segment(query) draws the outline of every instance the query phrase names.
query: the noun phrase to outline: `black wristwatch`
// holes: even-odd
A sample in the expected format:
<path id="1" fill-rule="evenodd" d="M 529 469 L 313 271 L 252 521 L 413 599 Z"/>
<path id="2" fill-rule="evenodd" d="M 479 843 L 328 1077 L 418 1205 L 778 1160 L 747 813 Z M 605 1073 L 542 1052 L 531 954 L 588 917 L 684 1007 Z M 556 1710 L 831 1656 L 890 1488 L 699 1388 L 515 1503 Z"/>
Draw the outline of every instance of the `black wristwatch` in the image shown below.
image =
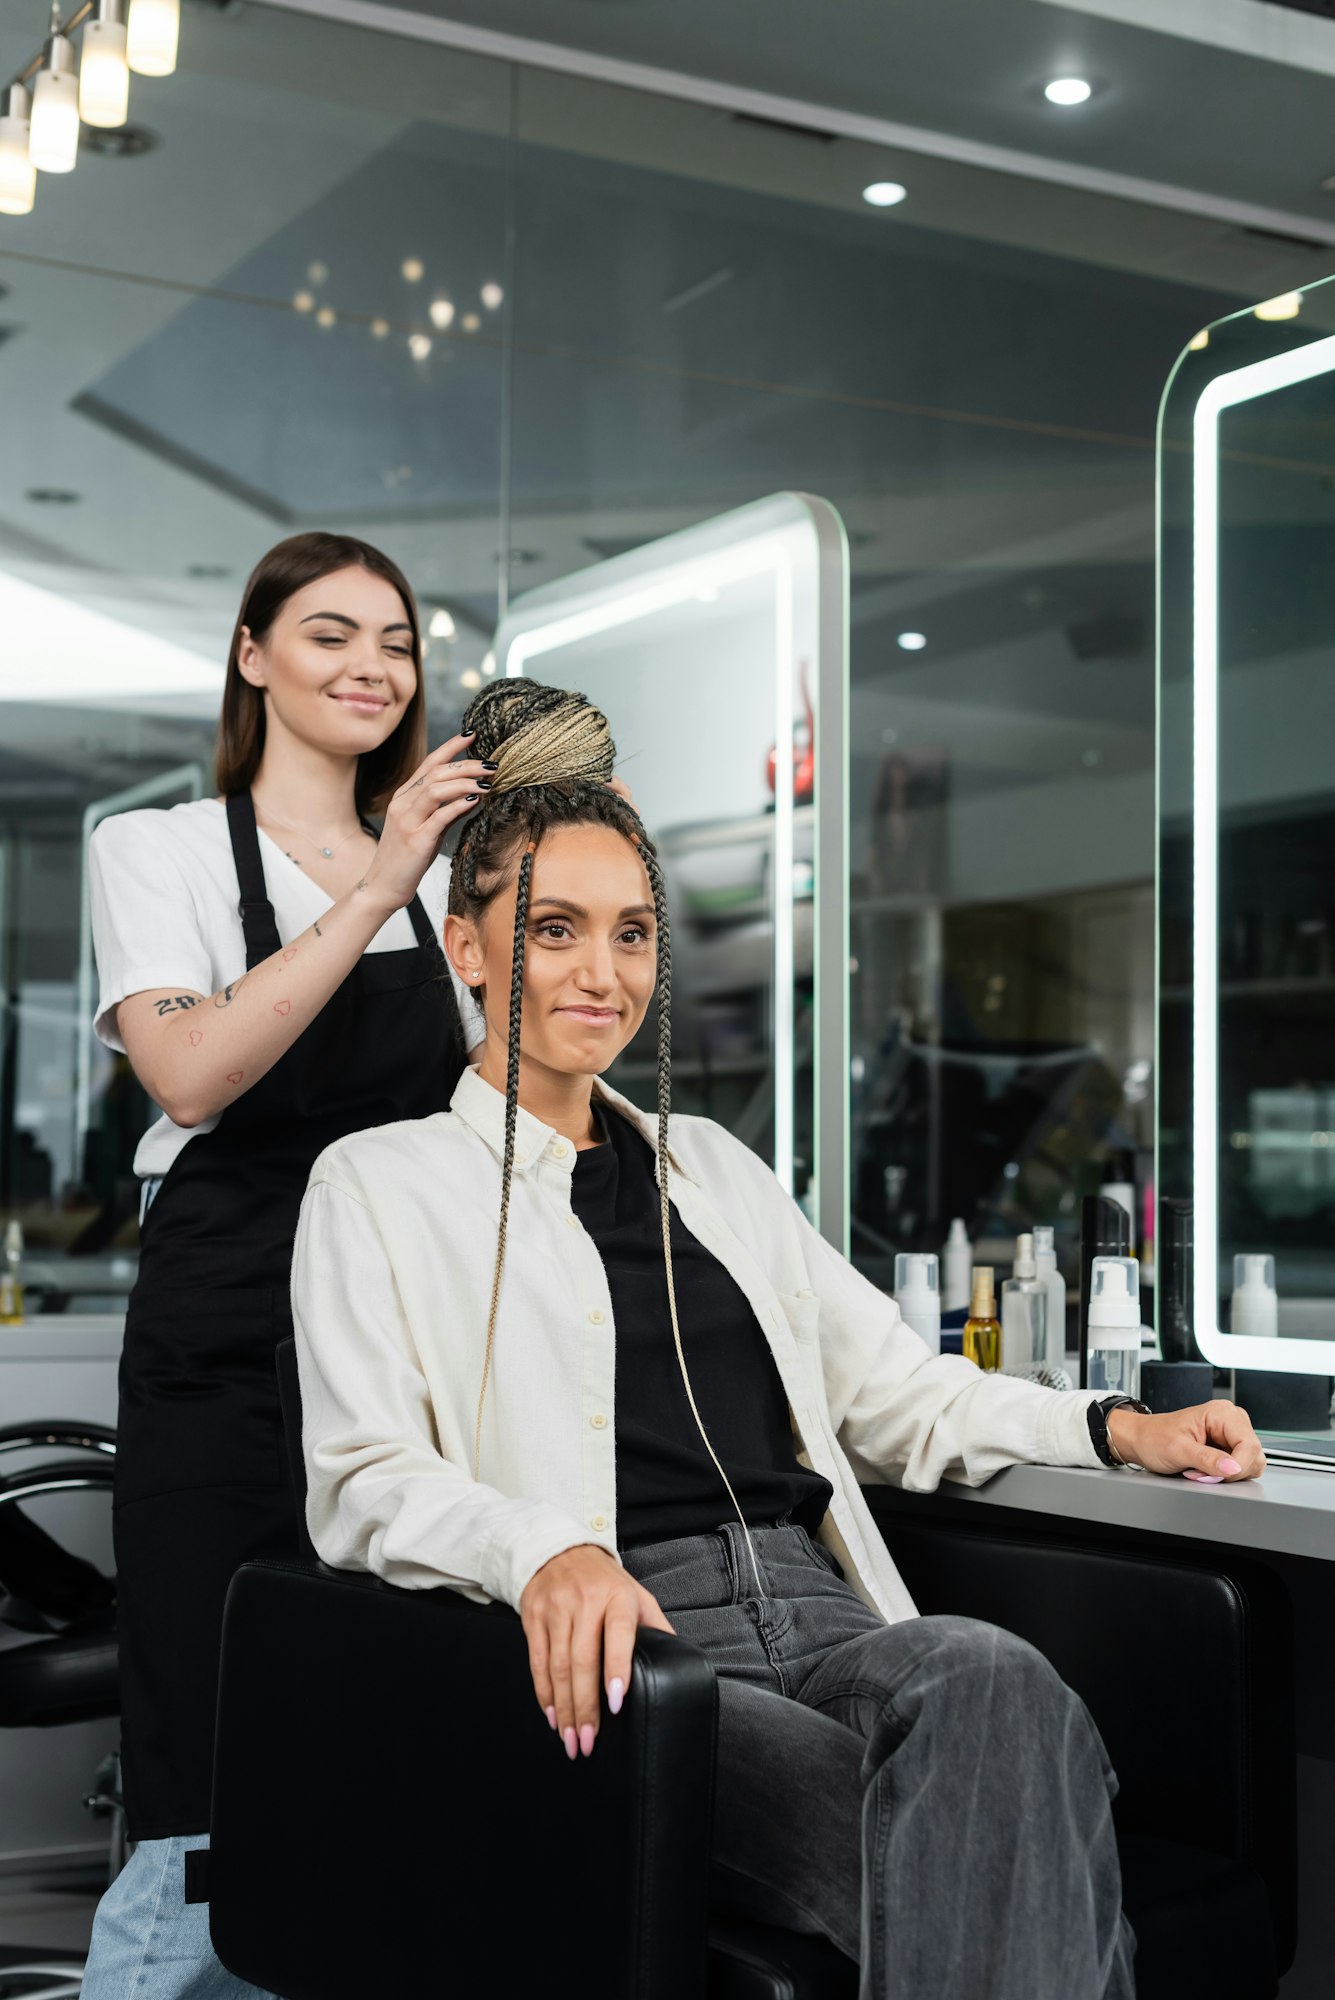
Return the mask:
<path id="1" fill-rule="evenodd" d="M 1108 1419 L 1112 1411 L 1122 1407 L 1128 1407 L 1142 1414 L 1151 1414 L 1148 1405 L 1141 1400 L 1122 1394 L 1114 1394 L 1089 1403 L 1087 1407 L 1087 1418 L 1091 1442 L 1102 1464 L 1110 1469 L 1124 1466 L 1127 1462 L 1117 1456 L 1109 1438 Z"/>

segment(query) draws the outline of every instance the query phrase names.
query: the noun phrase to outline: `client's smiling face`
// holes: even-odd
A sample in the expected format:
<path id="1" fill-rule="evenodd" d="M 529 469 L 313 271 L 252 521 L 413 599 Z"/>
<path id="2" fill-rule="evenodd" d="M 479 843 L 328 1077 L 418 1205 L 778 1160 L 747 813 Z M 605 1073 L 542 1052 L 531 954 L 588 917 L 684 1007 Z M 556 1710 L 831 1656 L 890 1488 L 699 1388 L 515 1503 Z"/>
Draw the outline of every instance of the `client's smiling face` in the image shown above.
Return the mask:
<path id="1" fill-rule="evenodd" d="M 565 1076 L 597 1074 L 605 1070 L 640 1027 L 655 989 L 656 931 L 653 897 L 644 863 L 629 840 L 607 826 L 588 824 L 553 828 L 542 836 L 533 858 L 526 938 L 521 1040 L 522 1062 Z M 449 957 L 470 985 L 485 988 L 488 1049 L 506 1050 L 517 883 L 517 856 L 479 926 L 454 914 L 446 919 L 445 942 Z"/>

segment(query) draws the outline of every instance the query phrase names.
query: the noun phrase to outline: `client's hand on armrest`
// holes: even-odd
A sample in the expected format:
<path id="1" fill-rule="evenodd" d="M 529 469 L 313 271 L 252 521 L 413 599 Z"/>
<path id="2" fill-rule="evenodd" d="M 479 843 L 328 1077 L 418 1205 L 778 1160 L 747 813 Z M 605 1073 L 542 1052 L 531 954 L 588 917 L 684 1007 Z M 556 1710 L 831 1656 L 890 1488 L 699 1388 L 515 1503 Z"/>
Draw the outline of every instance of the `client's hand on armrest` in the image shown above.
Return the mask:
<path id="1" fill-rule="evenodd" d="M 528 1644 L 535 1692 L 551 1726 L 561 1734 L 569 1758 L 592 1753 L 600 1718 L 600 1673 L 612 1714 L 618 1713 L 629 1681 L 637 1630 L 643 1625 L 670 1633 L 674 1631 L 655 1599 L 602 1548 L 589 1543 L 566 1550 L 536 1571 L 522 1593 L 519 1609 Z"/>
<path id="2" fill-rule="evenodd" d="M 1124 1406 L 1113 1410 L 1108 1417 L 1108 1435 L 1117 1456 L 1148 1471 L 1161 1474 L 1188 1473 L 1199 1479 L 1229 1482 L 1259 1477 L 1265 1468 L 1265 1456 L 1246 1412 L 1230 1402 L 1220 1399 L 1182 1410 L 1158 1415 L 1145 1415 Z"/>

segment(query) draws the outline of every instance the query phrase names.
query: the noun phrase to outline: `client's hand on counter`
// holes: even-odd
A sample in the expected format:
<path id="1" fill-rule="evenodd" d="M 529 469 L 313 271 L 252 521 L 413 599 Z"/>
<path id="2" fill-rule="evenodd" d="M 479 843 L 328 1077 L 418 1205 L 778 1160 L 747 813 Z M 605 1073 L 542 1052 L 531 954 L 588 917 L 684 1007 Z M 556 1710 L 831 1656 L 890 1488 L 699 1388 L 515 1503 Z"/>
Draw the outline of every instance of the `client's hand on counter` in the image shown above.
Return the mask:
<path id="1" fill-rule="evenodd" d="M 1264 1453 L 1246 1412 L 1227 1400 L 1214 1400 L 1191 1408 L 1159 1415 L 1146 1415 L 1124 1406 L 1110 1412 L 1107 1432 L 1115 1453 L 1127 1462 L 1159 1474 L 1193 1473 L 1197 1476 L 1229 1483 L 1259 1477 L 1266 1465 Z"/>
<path id="2" fill-rule="evenodd" d="M 537 1698 L 552 1728 L 560 1733 L 569 1758 L 592 1753 L 600 1718 L 600 1676 L 613 1714 L 618 1713 L 629 1681 L 637 1630 L 644 1625 L 670 1633 L 674 1631 L 655 1599 L 599 1545 L 578 1545 L 551 1559 L 534 1574 L 521 1595 L 519 1610 L 529 1647 L 531 1671 Z"/>

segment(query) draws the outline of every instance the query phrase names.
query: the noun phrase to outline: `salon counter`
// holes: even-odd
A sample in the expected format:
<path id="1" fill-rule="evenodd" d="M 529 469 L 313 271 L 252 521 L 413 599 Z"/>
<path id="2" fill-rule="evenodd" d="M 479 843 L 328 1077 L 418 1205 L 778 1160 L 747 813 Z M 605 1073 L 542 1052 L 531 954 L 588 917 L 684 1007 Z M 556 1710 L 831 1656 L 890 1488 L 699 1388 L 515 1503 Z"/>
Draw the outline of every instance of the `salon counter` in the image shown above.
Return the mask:
<path id="1" fill-rule="evenodd" d="M 1269 1467 L 1261 1480 L 1216 1487 L 1132 1470 L 1110 1471 L 1018 1465 L 999 1473 L 980 1489 L 950 1483 L 942 1492 L 974 1504 L 1089 1522 L 1126 1530 L 1204 1540 L 1269 1553 L 1335 1561 L 1335 1472 L 1311 1471 L 1281 1466 Z"/>

